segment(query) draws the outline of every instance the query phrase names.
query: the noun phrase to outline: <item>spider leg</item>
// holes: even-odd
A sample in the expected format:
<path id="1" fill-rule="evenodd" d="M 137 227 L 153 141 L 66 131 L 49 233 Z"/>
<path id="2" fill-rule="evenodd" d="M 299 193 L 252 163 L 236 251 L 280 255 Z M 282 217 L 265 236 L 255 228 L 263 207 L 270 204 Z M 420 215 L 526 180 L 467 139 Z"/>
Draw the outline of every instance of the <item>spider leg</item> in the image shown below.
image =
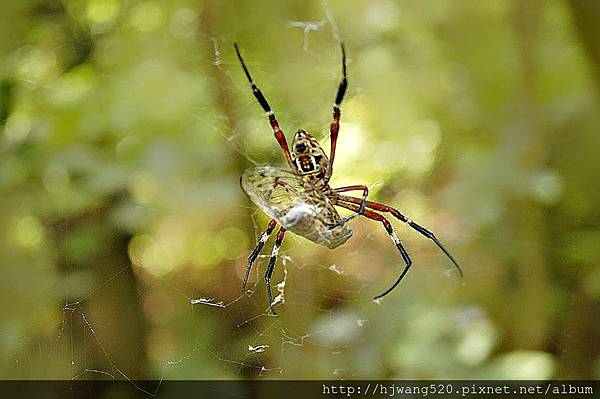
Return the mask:
<path id="1" fill-rule="evenodd" d="M 339 129 L 341 114 L 340 106 L 343 100 L 347 87 L 347 78 L 346 55 L 343 43 L 341 44 L 342 58 L 342 79 L 340 82 L 333 107 L 333 120 L 330 126 L 330 158 L 329 165 L 324 178 L 325 182 L 327 183 L 331 177 L 333 172 L 333 166 Z"/>
<path id="2" fill-rule="evenodd" d="M 273 315 L 277 316 L 277 313 L 274 308 L 273 304 L 272 289 L 271 291 L 270 279 L 272 275 L 276 261 L 279 250 L 285 235 L 286 230 L 282 226 L 278 231 L 276 240 L 274 245 L 272 251 L 270 259 L 265 275 L 265 280 L 270 308 Z"/>
<path id="3" fill-rule="evenodd" d="M 245 290 L 251 269 L 253 264 L 269 237 L 273 231 L 277 224 L 276 220 L 272 219 L 268 224 L 267 228 L 261 235 L 259 240 L 257 244 L 253 250 L 250 254 L 248 258 L 248 264 L 246 269 L 244 278 L 243 283 L 243 289 Z"/>
<path id="4" fill-rule="evenodd" d="M 460 265 L 431 231 L 413 221 L 404 215 L 398 210 L 387 205 L 371 201 L 366 201 L 365 203 L 366 207 L 382 212 L 388 212 L 401 221 L 405 223 L 424 236 L 432 240 L 438 247 L 451 261 L 458 271 L 462 279 L 464 275 L 463 271 Z M 351 196 L 339 195 L 338 197 L 340 201 L 349 202 L 355 204 L 362 204 L 363 200 Z"/>
<path id="5" fill-rule="evenodd" d="M 343 223 L 345 223 L 360 215 L 364 213 L 366 205 L 366 200 L 368 196 L 369 192 L 368 187 L 364 185 L 351 185 L 353 186 L 348 186 L 336 188 L 331 191 L 336 194 L 341 192 L 354 191 L 363 191 L 362 199 L 360 203 L 360 209 L 352 215 L 346 218 L 344 218 Z"/>
<path id="6" fill-rule="evenodd" d="M 373 299 L 378 299 L 383 297 L 392 291 L 402 280 L 412 265 L 412 260 L 393 229 L 389 220 L 382 215 L 370 210 L 365 210 L 363 216 L 373 220 L 379 221 L 382 223 L 388 234 L 398 249 L 406 265 L 402 272 L 393 285 L 381 294 L 374 297 Z M 335 205 L 358 212 L 359 206 L 352 203 L 339 202 Z"/>
<path id="7" fill-rule="evenodd" d="M 275 180 L 273 188 L 275 189 L 278 185 L 290 191 L 296 195 L 296 196 L 300 196 L 300 193 L 290 184 L 286 181 L 278 177 Z"/>
<path id="8" fill-rule="evenodd" d="M 254 82 L 244 62 L 236 42 L 234 43 L 234 47 L 243 69 L 246 76 L 251 85 L 252 91 L 255 97 L 265 112 L 269 119 L 270 124 L 274 133 L 275 137 L 279 144 L 290 167 L 294 171 L 296 171 L 296 167 L 292 162 L 287 142 L 273 111 L 261 91 Z"/>

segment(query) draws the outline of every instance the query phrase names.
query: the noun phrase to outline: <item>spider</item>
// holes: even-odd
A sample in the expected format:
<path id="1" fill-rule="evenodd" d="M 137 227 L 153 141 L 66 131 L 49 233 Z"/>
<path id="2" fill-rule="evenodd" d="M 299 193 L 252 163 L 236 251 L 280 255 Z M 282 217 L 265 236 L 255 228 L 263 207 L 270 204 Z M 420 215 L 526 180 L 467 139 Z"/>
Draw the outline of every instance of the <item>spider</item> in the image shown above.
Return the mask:
<path id="1" fill-rule="evenodd" d="M 315 138 L 302 128 L 296 132 L 290 149 L 273 111 L 265 97 L 252 78 L 236 43 L 234 43 L 235 51 L 255 97 L 267 116 L 277 141 L 289 166 L 289 171 L 269 166 L 253 167 L 245 171 L 241 177 L 241 187 L 253 202 L 271 219 L 248 258 L 243 284 L 245 290 L 252 266 L 266 242 L 279 223 L 279 227 L 264 278 L 271 311 L 273 315 L 277 316 L 274 306 L 270 281 L 280 247 L 287 230 L 332 249 L 343 244 L 353 235 L 346 222 L 360 215 L 380 222 L 401 254 L 405 267 L 393 285 L 373 299 L 382 298 L 393 290 L 402 280 L 412 265 L 411 259 L 388 219 L 380 213 L 389 213 L 435 243 L 450 260 L 462 277 L 463 273 L 459 264 L 431 231 L 413 221 L 396 209 L 384 204 L 367 200 L 369 191 L 366 185 L 354 185 L 336 188 L 330 187 L 329 182 L 332 177 L 336 146 L 340 124 L 341 106 L 347 87 L 347 72 L 345 47 L 341 43 L 342 65 L 342 76 L 333 105 L 333 120 L 330 126 L 330 152 L 328 157 Z M 350 216 L 343 217 L 336 211 L 336 206 L 354 211 Z M 363 192 L 360 198 L 343 194 L 350 191 Z"/>

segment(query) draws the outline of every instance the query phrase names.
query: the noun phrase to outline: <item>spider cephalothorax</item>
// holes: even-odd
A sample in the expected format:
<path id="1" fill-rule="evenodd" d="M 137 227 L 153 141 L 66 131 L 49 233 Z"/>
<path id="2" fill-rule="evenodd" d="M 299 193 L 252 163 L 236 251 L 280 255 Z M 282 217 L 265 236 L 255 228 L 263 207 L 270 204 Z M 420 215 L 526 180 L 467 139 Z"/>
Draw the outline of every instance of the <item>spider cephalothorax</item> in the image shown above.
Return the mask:
<path id="1" fill-rule="evenodd" d="M 329 160 L 324 151 L 320 146 L 315 138 L 304 130 L 299 130 L 295 135 L 292 144 L 292 149 L 290 153 L 293 164 L 296 168 L 299 175 L 309 176 L 316 181 L 324 177 L 329 165 Z"/>
<path id="2" fill-rule="evenodd" d="M 396 209 L 380 203 L 367 200 L 368 188 L 364 185 L 357 185 L 335 188 L 329 187 L 329 181 L 333 173 L 333 166 L 341 116 L 340 106 L 343 100 L 347 86 L 345 49 L 342 44 L 342 78 L 333 104 L 333 118 L 330 128 L 330 152 L 328 158 L 313 136 L 303 130 L 299 130 L 294 136 L 291 152 L 274 113 L 263 94 L 253 81 L 237 47 L 234 43 L 236 52 L 254 95 L 265 112 L 290 170 L 285 170 L 268 166 L 251 168 L 245 171 L 241 178 L 242 188 L 260 209 L 272 218 L 249 257 L 243 284 L 245 288 L 252 265 L 277 225 L 281 225 L 275 241 L 265 275 L 265 279 L 271 312 L 276 315 L 271 291 L 270 280 L 281 244 L 287 229 L 320 245 L 334 248 L 346 242 L 352 234 L 347 222 L 357 216 L 363 216 L 381 223 L 399 251 L 406 265 L 393 285 L 374 299 L 384 297 L 398 285 L 412 265 L 412 261 L 388 219 L 380 213 L 388 213 L 434 242 L 452 262 L 462 276 L 462 270 L 459 265 L 432 232 L 408 218 Z M 343 217 L 338 214 L 336 206 L 354 211 L 351 216 Z M 362 191 L 362 198 L 340 194 L 351 191 Z"/>

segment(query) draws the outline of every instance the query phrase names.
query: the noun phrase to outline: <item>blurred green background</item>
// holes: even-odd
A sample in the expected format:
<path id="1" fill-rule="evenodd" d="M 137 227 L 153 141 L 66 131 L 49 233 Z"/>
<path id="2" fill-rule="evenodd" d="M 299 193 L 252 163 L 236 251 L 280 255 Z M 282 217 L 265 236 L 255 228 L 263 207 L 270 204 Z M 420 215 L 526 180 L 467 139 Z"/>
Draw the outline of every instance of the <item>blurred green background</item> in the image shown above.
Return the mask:
<path id="1" fill-rule="evenodd" d="M 0 15 L 0 377 L 6 379 L 132 378 L 198 379 L 457 378 L 600 378 L 600 204 L 599 175 L 600 3 L 593 1 L 246 1 L 25 0 L 2 2 Z M 285 279 L 284 300 L 277 319 L 268 315 L 262 276 L 267 259 L 259 258 L 253 291 L 244 296 L 240 289 L 247 256 L 268 220 L 247 199 L 238 185 L 243 170 L 256 164 L 285 165 L 265 116 L 253 97 L 231 46 L 238 41 L 249 67 L 275 111 L 288 138 L 301 126 L 319 138 L 327 151 L 332 102 L 340 77 L 340 39 L 348 51 L 349 89 L 343 107 L 333 186 L 367 183 L 372 199 L 391 204 L 434 231 L 464 267 L 466 277 L 461 281 L 444 255 L 430 242 L 399 223 L 394 225 L 416 263 L 401 285 L 379 304 L 370 299 L 390 286 L 402 268 L 402 259 L 379 222 L 353 220 L 354 236 L 344 245 L 332 251 L 289 233 L 274 274 L 274 286 Z"/>

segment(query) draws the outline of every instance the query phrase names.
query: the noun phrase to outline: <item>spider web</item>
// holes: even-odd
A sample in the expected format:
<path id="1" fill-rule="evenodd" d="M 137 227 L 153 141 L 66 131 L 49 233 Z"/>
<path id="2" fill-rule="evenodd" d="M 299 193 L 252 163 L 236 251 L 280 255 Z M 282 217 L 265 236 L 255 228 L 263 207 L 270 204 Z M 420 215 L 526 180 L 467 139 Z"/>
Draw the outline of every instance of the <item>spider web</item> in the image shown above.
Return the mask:
<path id="1" fill-rule="evenodd" d="M 444 334 L 450 335 L 450 341 L 464 341 L 465 351 L 479 344 L 483 359 L 474 359 L 459 354 L 466 363 L 478 364 L 490 355 L 494 342 L 471 342 L 473 329 L 494 335 L 490 317 L 480 306 L 468 303 L 457 305 L 453 300 L 462 286 L 452 267 L 432 243 L 398 223 L 394 224 L 415 263 L 403 284 L 388 297 L 375 302 L 370 298 L 386 289 L 402 269 L 401 258 L 378 222 L 357 221 L 352 224 L 355 235 L 346 245 L 333 251 L 318 248 L 304 239 L 288 235 L 281 250 L 272 281 L 279 318 L 270 315 L 263 278 L 273 239 L 264 248 L 255 265 L 248 290 L 197 292 L 179 281 L 171 281 L 168 274 L 145 274 L 144 278 L 153 281 L 151 290 L 170 297 L 176 309 L 186 308 L 190 319 L 199 320 L 189 328 L 177 323 L 168 323 L 161 328 L 173 336 L 186 336 L 165 360 L 159 361 L 155 379 L 206 377 L 189 374 L 186 370 L 197 370 L 196 362 L 218 364 L 223 376 L 245 378 L 331 378 L 348 379 L 369 377 L 373 368 L 382 375 L 385 369 L 378 360 L 382 352 L 393 350 L 403 353 L 401 360 L 419 371 L 418 359 L 411 358 L 406 342 L 400 341 L 395 349 L 386 347 L 389 337 L 402 333 L 414 338 L 426 329 L 439 329 L 433 340 Z M 105 290 L 123 276 L 128 265 L 76 300 L 65 303 L 54 343 L 61 351 L 61 360 L 68 364 L 73 379 L 104 378 L 128 380 L 136 388 L 150 395 L 158 393 L 162 383 L 150 388 L 139 385 L 131 376 L 136 371 L 123 369 L 115 359 L 114 351 L 97 332 L 97 324 L 104 321 L 90 319 L 84 305 L 89 298 Z M 246 137 L 236 130 L 224 128 L 221 123 L 207 122 L 199 111 L 168 101 L 166 105 L 176 108 L 201 124 L 204 132 L 217 136 L 234 152 L 253 165 L 263 164 L 246 147 Z M 339 42 L 339 32 L 327 5 L 323 1 L 324 19 L 317 21 L 288 21 L 285 26 L 302 31 L 303 43 L 297 43 L 298 49 L 316 58 L 319 53 L 311 48 L 311 34 L 324 29 L 331 29 L 332 46 Z M 257 110 L 244 81 L 230 72 L 238 66 L 220 49 L 229 38 L 213 36 L 203 38 L 209 41 L 214 53 L 214 66 L 227 76 L 228 81 L 236 91 L 248 93 L 247 110 Z M 256 240 L 265 228 L 265 218 L 247 203 L 216 199 L 241 215 L 250 214 Z M 91 341 L 104 358 L 106 367 L 88 367 L 84 349 L 78 346 L 80 341 Z M 469 281 L 488 275 L 504 276 L 507 272 L 500 270 L 474 271 L 472 259 L 466 259 Z M 138 83 L 110 74 L 103 74 L 106 83 L 121 85 L 126 90 L 137 87 Z M 455 232 L 445 243 L 450 249 L 472 238 Z M 365 182 L 372 191 L 392 176 L 384 174 L 378 179 Z M 261 134 L 270 132 L 259 112 L 255 112 Z M 245 262 L 244 253 L 235 262 L 238 278 Z M 254 73 L 264 76 L 260 63 L 248 62 Z M 382 252 L 396 259 L 384 265 L 378 264 Z M 365 365 L 354 365 L 350 359 L 359 353 Z M 516 242 L 511 238 L 488 236 L 486 240 Z M 518 242 L 524 246 L 537 247 L 537 243 Z M 320 369 L 323 358 L 327 360 L 327 370 Z M 54 323 L 43 324 L 41 329 L 54 328 Z M 206 339 L 207 334 L 219 335 L 217 339 Z M 216 119 L 222 123 L 226 117 L 217 114 Z M 443 230 L 431 226 L 441 237 Z M 344 153 L 338 153 L 339 161 L 343 163 Z M 231 270 L 231 279 L 237 279 L 236 272 Z M 344 141 L 344 124 L 339 138 Z M 549 247 L 542 247 L 544 252 L 553 252 Z M 328 135 L 324 132 L 320 138 L 326 141 Z M 286 110 L 276 110 L 280 116 Z M 439 315 L 441 322 L 432 320 Z M 272 148 L 277 149 L 273 139 Z"/>
<path id="2" fill-rule="evenodd" d="M 213 346 L 200 343 L 199 333 L 193 330 L 177 332 L 190 335 L 189 345 L 163 364 L 166 370 L 185 369 L 200 354 L 208 355 L 238 377 L 269 378 L 293 378 L 297 375 L 287 373 L 286 358 L 291 351 L 305 358 L 304 351 L 314 351 L 342 359 L 350 347 L 394 331 L 391 326 L 379 328 L 376 333 L 368 330 L 373 312 L 381 315 L 388 311 L 385 301 L 372 301 L 368 288 L 372 286 L 384 289 L 384 281 L 356 283 L 352 275 L 345 270 L 344 259 L 359 253 L 366 262 L 370 261 L 369 252 L 381 250 L 391 244 L 384 232 L 370 233 L 366 222 L 359 238 L 360 242 L 348 255 L 342 251 L 335 251 L 337 259 L 324 265 L 314 264 L 314 257 L 298 255 L 304 247 L 314 245 L 305 240 L 288 235 L 277 262 L 273 286 L 276 293 L 274 303 L 282 314 L 279 318 L 272 317 L 266 302 L 266 293 L 262 276 L 269 256 L 271 239 L 257 260 L 248 290 L 233 297 L 224 295 L 194 296 L 163 276 L 152 276 L 159 283 L 155 289 L 175 294 L 177 306 L 189 307 L 191 312 L 229 321 L 235 327 L 232 332 L 225 332 L 224 343 Z M 97 331 L 97 321 L 89 319 L 85 305 L 86 301 L 106 289 L 123 276 L 129 266 L 125 266 L 79 299 L 64 303 L 62 320 L 57 332 L 55 344 L 61 347 L 61 359 L 65 360 L 73 371 L 70 377 L 75 380 L 93 378 L 126 379 L 137 389 L 150 395 L 154 395 L 160 390 L 161 382 L 155 387 L 140 386 L 114 359 L 113 349 L 105 343 Z M 190 118 L 200 121 L 205 129 L 219 136 L 228 147 L 252 165 L 260 164 L 244 147 L 244 139 L 237 131 L 221 129 L 220 125 L 206 123 L 198 113 L 170 102 L 166 106 L 177 108 Z M 315 22 L 291 21 L 286 26 L 303 29 L 304 40 L 300 49 L 314 56 L 309 44 L 310 33 L 325 27 L 326 21 Z M 297 330 L 288 326 L 287 318 L 308 312 L 316 314 L 319 320 L 315 325 L 308 324 Z M 86 357 L 87 342 L 91 342 L 105 360 L 105 368 L 88 367 Z M 139 90 L 139 84 L 116 75 L 102 74 L 108 84 L 115 84 L 127 90 Z M 232 204 L 243 210 L 253 212 L 252 219 L 256 240 L 264 228 L 255 207 L 241 204 Z M 317 276 L 313 287 L 289 287 L 288 278 L 291 274 L 296 282 L 305 275 Z M 212 36 L 210 40 L 214 51 L 214 65 L 219 68 L 224 65 L 218 39 Z M 348 378 L 344 366 L 332 368 L 329 373 L 332 378 Z M 238 330 L 253 331 L 240 341 Z M 381 184 L 381 179 L 369 182 L 371 190 Z M 319 302 L 332 302 L 336 305 L 324 307 Z M 253 99 L 248 99 L 248 108 L 255 108 Z M 233 85 L 246 90 L 244 82 Z M 34 80 L 26 80 L 28 84 L 39 85 Z M 163 375 L 158 373 L 157 378 L 162 382 Z M 327 140 L 327 133 L 322 133 L 322 139 Z M 230 70 L 224 71 L 231 80 Z M 254 63 L 252 67 L 257 69 L 261 66 Z M 11 78 L 24 79 L 11 74 Z M 264 133 L 264 126 L 259 129 Z"/>

